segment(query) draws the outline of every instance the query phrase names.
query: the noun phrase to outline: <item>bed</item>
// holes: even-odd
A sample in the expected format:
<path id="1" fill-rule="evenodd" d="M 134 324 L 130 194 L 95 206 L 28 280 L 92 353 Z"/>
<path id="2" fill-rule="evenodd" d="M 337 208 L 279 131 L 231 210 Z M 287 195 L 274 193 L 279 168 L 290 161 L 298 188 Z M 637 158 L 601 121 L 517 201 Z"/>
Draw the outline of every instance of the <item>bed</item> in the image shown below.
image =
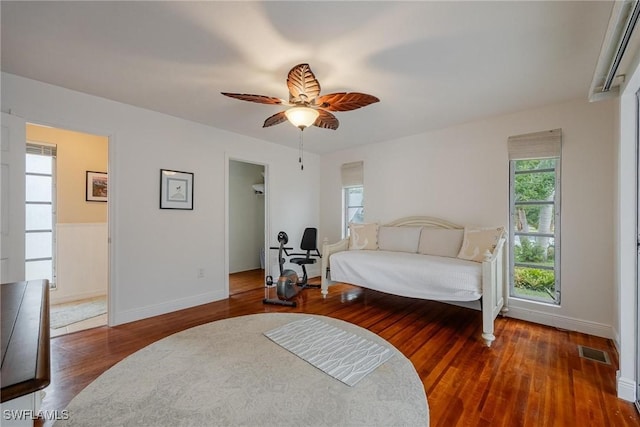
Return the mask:
<path id="1" fill-rule="evenodd" d="M 450 239 L 462 239 L 462 248 L 468 248 L 475 230 L 496 230 L 496 228 L 467 228 L 438 218 L 422 216 L 414 216 L 397 220 L 379 227 L 375 240 L 381 245 L 365 246 L 354 249 L 353 241 L 347 238 L 333 244 L 323 243 L 322 270 L 322 293 L 325 298 L 328 294 L 330 286 L 335 283 L 348 283 L 374 290 L 407 297 L 447 302 L 479 301 L 482 312 L 482 338 L 489 348 L 496 338 L 494 334 L 494 321 L 498 314 L 506 312 L 505 295 L 505 281 L 506 253 L 504 246 L 506 235 L 503 230 L 494 234 L 494 243 L 481 252 L 475 247 L 468 259 L 459 258 L 464 250 Z M 375 239 L 369 235 L 369 240 Z"/>

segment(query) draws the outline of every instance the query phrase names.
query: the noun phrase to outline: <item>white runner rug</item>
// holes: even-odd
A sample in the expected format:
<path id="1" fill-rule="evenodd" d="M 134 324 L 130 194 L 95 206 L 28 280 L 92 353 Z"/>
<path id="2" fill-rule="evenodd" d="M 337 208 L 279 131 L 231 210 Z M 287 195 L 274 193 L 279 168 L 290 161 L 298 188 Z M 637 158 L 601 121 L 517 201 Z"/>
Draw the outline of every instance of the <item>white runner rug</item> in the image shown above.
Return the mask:
<path id="1" fill-rule="evenodd" d="M 390 348 L 383 346 L 314 318 L 306 318 L 282 326 L 264 333 L 269 339 L 322 371 L 348 385 L 353 386 L 359 381 L 389 359 L 393 354 Z"/>

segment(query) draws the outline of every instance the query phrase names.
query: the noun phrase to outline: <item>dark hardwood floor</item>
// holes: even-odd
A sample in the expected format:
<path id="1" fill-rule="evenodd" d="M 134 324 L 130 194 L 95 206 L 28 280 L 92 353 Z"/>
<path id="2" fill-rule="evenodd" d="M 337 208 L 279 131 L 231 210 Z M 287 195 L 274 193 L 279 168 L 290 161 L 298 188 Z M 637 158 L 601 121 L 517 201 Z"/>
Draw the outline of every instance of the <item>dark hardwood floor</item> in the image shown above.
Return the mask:
<path id="1" fill-rule="evenodd" d="M 618 362 L 614 347 L 609 340 L 506 318 L 496 320 L 496 340 L 491 348 L 485 347 L 481 339 L 481 312 L 436 302 L 416 300 L 388 295 L 348 285 L 337 285 L 331 288 L 328 298 L 323 299 L 318 289 L 308 289 L 297 297 L 299 307 L 291 308 L 262 304 L 263 290 L 261 277 L 258 289 L 235 293 L 229 299 L 111 328 L 103 327 L 52 338 L 52 383 L 43 402 L 42 410 L 63 410 L 70 400 L 103 372 L 130 354 L 166 336 L 205 323 L 225 318 L 264 312 L 300 312 L 324 315 L 348 321 L 375 332 L 396 347 L 411 360 L 423 381 L 430 409 L 431 427 L 468 426 L 640 426 L 640 418 L 633 405 L 616 397 L 615 379 Z M 613 365 L 607 365 L 579 358 L 577 344 L 608 351 Z"/>
<path id="2" fill-rule="evenodd" d="M 230 295 L 233 295 L 244 292 L 257 289 L 264 289 L 265 275 L 265 269 L 255 269 L 242 272 L 229 274 L 229 291 Z"/>

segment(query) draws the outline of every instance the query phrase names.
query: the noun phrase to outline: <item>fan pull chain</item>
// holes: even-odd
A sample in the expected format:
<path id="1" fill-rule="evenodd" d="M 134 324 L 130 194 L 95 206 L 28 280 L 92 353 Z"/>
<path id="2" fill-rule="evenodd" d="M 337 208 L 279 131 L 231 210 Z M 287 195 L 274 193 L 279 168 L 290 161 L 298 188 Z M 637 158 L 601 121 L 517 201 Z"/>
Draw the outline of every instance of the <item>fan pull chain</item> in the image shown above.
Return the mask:
<path id="1" fill-rule="evenodd" d="M 303 159 L 303 152 L 304 154 L 303 147 L 303 129 L 301 129 L 299 141 L 299 162 L 301 166 L 301 170 L 304 170 Z"/>

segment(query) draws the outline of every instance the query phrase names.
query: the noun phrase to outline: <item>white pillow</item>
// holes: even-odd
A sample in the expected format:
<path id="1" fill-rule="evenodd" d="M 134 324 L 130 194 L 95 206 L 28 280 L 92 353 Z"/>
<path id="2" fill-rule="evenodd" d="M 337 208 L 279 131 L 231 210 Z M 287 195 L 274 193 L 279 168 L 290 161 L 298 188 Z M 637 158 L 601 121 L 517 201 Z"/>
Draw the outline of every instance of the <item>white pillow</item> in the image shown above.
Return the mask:
<path id="1" fill-rule="evenodd" d="M 357 223 L 349 223 L 349 250 L 378 250 L 378 223 L 373 223 L 359 224 Z"/>
<path id="2" fill-rule="evenodd" d="M 493 252 L 496 247 L 499 240 L 503 235 L 505 231 L 504 227 L 490 228 L 469 229 L 465 227 L 463 243 L 457 258 L 480 262 L 484 261 L 485 252 L 487 251 Z"/>
<path id="3" fill-rule="evenodd" d="M 418 249 L 421 227 L 383 226 L 379 228 L 378 237 L 378 246 L 380 250 L 416 253 Z"/>
<path id="4" fill-rule="evenodd" d="M 463 241 L 464 233 L 464 229 L 449 229 L 433 228 L 423 227 L 421 234 L 418 249 L 418 253 L 426 255 L 442 256 L 456 258 L 460 251 Z"/>

